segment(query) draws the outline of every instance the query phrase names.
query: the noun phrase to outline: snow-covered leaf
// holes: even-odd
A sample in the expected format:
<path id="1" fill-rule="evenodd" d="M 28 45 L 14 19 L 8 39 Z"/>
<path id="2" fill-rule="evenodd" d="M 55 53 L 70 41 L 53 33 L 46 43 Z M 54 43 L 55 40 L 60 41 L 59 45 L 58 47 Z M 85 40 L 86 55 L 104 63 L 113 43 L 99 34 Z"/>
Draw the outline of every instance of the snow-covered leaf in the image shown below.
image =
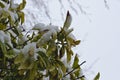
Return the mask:
<path id="1" fill-rule="evenodd" d="M 44 30 L 45 26 L 46 28 L 46 25 L 42 23 L 38 23 L 37 25 L 36 23 L 32 29 L 33 30 L 37 30 L 41 31 Z"/>

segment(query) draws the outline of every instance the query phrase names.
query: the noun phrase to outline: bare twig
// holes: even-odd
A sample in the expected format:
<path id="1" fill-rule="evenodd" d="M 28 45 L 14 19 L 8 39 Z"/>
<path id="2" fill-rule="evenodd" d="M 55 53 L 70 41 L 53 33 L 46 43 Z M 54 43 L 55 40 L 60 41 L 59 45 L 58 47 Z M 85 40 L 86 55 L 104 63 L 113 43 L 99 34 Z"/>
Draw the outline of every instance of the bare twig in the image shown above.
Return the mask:
<path id="1" fill-rule="evenodd" d="M 85 77 L 85 75 L 83 75 L 81 76 L 76 78 L 76 79 L 80 79 Z"/>
<path id="2" fill-rule="evenodd" d="M 87 62 L 85 61 L 82 62 L 82 63 L 72 70 L 63 76 L 64 77 L 65 77 L 74 71 L 78 68 L 85 63 Z"/>

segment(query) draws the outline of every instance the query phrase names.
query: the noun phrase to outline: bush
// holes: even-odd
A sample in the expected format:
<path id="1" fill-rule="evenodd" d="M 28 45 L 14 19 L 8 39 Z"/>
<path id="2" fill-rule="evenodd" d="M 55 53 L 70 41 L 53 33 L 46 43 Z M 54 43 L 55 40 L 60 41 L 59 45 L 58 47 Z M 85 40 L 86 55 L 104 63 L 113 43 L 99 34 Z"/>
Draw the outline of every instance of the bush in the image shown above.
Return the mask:
<path id="1" fill-rule="evenodd" d="M 74 30 L 68 27 L 71 25 L 72 18 L 69 12 L 67 12 L 67 14 L 65 22 L 63 26 L 64 27 L 59 28 L 58 26 L 50 25 L 46 25 L 42 23 L 36 24 L 30 31 L 26 32 L 22 26 L 24 22 L 24 13 L 22 10 L 24 9 L 26 2 L 25 0 L 20 4 L 14 4 L 12 1 L 8 0 L 1 0 L 0 3 L 0 66 L 0 80 L 43 80 L 47 79 L 48 80 L 77 80 L 77 79 L 81 80 L 85 80 L 85 76 L 83 74 L 80 66 L 84 63 L 85 63 L 85 61 L 80 64 L 79 63 L 79 59 L 77 55 L 72 51 L 72 47 L 74 47 L 80 43 L 80 40 L 76 40 L 71 32 Z M 99 73 L 95 78 L 95 80 L 98 80 L 99 76 Z M 74 59 L 73 61 L 71 60 Z"/>

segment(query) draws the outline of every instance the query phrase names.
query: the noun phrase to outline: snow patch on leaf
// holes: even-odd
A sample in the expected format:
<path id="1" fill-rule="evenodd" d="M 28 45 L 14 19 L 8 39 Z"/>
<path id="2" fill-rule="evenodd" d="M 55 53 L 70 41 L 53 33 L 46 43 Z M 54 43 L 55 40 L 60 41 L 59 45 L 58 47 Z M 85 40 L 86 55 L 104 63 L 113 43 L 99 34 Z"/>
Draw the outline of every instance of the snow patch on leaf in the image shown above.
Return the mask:
<path id="1" fill-rule="evenodd" d="M 0 30 L 0 40 L 2 43 L 6 43 L 12 47 L 13 47 L 13 46 L 11 42 L 10 34 L 8 33 L 6 33 Z"/>

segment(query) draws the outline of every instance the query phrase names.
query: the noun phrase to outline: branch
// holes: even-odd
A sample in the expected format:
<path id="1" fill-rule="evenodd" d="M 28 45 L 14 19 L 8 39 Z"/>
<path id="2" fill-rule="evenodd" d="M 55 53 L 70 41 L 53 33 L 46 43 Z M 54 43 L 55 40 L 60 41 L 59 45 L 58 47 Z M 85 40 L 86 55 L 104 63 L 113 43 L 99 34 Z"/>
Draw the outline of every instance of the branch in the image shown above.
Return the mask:
<path id="1" fill-rule="evenodd" d="M 85 63 L 87 62 L 85 61 L 82 62 L 82 63 L 72 70 L 63 76 L 64 77 L 65 77 L 70 74 L 78 68 Z"/>
<path id="2" fill-rule="evenodd" d="M 81 76 L 76 78 L 76 79 L 80 79 L 85 77 L 85 75 L 83 75 Z"/>

